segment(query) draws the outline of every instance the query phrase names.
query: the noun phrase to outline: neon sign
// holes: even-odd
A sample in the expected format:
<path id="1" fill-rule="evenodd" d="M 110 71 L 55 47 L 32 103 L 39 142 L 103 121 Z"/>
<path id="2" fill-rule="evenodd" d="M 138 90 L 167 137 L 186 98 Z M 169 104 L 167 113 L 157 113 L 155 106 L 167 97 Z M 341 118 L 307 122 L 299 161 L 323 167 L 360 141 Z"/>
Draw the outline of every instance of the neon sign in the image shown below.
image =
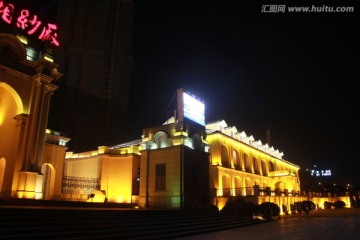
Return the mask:
<path id="1" fill-rule="evenodd" d="M 57 32 L 56 34 L 57 27 L 55 24 L 47 23 L 44 24 L 39 20 L 37 15 L 32 15 L 28 9 L 22 9 L 19 14 L 20 15 L 15 14 L 15 7 L 12 3 L 5 4 L 0 0 L 0 14 L 1 20 L 10 25 L 11 24 L 16 21 L 16 27 L 23 30 L 27 32 L 27 34 L 32 35 L 36 33 L 41 41 L 46 41 L 56 46 L 60 45 L 57 39 Z"/>
<path id="2" fill-rule="evenodd" d="M 315 170 L 311 169 L 310 171 L 310 175 L 313 176 L 319 177 L 322 176 L 331 176 L 332 174 L 331 175 L 331 170 Z"/>

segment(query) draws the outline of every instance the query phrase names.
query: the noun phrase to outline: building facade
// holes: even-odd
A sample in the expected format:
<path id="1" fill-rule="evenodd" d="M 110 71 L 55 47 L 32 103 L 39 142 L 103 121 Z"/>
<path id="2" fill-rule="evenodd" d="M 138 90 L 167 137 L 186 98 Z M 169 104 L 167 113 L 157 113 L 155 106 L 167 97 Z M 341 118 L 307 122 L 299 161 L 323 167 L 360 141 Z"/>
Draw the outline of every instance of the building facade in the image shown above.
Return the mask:
<path id="1" fill-rule="evenodd" d="M 58 70 L 58 65 L 42 58 L 32 61 L 29 57 L 30 52 L 26 45 L 13 35 L 6 33 L 0 33 L 0 183 L 1 197 L 7 197 L 52 199 L 56 195 L 61 195 L 61 185 L 59 181 L 62 177 L 63 158 L 65 157 L 66 143 L 69 139 L 47 133 L 46 128 L 51 97 L 53 92 L 58 87 L 51 82 L 63 76 Z M 42 189 L 47 180 L 46 190 Z"/>
<path id="2" fill-rule="evenodd" d="M 228 127 L 225 120 L 207 124 L 203 129 L 190 121 L 180 122 L 173 118 L 162 125 L 143 130 L 142 139 L 110 148 L 113 153 L 112 157 L 120 162 L 131 154 L 138 157 L 140 164 L 133 160 L 133 166 L 125 169 L 133 175 L 126 181 L 113 179 L 115 186 L 129 184 L 128 189 L 134 189 L 135 179 L 139 179 L 139 190 L 138 195 L 128 195 L 126 199 L 131 199 L 141 207 L 168 208 L 204 208 L 210 204 L 222 208 L 230 198 L 243 197 L 253 202 L 259 203 L 267 201 L 271 201 L 290 209 L 290 205 L 299 200 L 301 194 L 300 189 L 299 166 L 282 159 L 283 153 L 259 141 L 255 141 L 252 136 L 247 136 L 245 132 L 238 132 L 236 127 Z M 66 160 L 64 162 L 75 161 L 82 162 L 79 173 L 72 169 L 73 179 L 79 178 L 82 173 L 87 173 L 95 170 L 94 165 L 101 166 L 98 162 L 99 154 L 82 153 Z M 104 182 L 99 168 L 97 176 L 100 189 L 106 189 L 99 183 Z M 124 198 L 119 196 L 108 201 Z M 139 166 L 139 172 L 134 171 Z M 80 154 L 84 159 L 79 158 Z"/>
<path id="3" fill-rule="evenodd" d="M 248 136 L 244 131 L 240 132 L 234 127 L 228 126 L 224 120 L 207 124 L 207 142 L 211 145 L 210 177 L 211 175 L 210 186 L 213 202 L 221 209 L 230 197 L 255 196 L 254 201 L 257 203 L 270 200 L 275 202 L 280 206 L 290 207 L 290 205 L 296 201 L 301 194 L 300 187 L 299 170 L 298 166 L 283 159 L 283 153 L 268 144 L 263 144 L 260 140 L 256 141 L 252 136 Z"/>
<path id="4" fill-rule="evenodd" d="M 143 208 L 204 208 L 209 205 L 209 159 L 208 146 L 202 141 L 204 132 L 188 123 L 171 121 L 163 125 L 145 129 L 141 139 L 111 147 L 99 147 L 97 151 L 78 153 L 68 152 L 65 163 L 63 191 L 67 200 L 95 201 L 88 196 L 95 193 L 95 197 L 102 202 L 101 194 L 109 202 L 134 203 Z M 82 190 L 79 186 L 83 186 Z M 99 189 L 103 194 L 99 193 Z"/>

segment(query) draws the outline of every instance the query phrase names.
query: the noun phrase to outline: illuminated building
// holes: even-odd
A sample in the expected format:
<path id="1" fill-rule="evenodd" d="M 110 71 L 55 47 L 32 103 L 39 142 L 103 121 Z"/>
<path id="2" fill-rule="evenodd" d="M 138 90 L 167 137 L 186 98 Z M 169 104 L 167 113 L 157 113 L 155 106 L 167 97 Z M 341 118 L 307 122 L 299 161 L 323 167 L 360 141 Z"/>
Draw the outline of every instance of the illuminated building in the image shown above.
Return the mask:
<path id="1" fill-rule="evenodd" d="M 257 196 L 252 200 L 258 203 L 266 201 L 271 201 L 276 203 L 280 206 L 284 205 L 289 208 L 291 203 L 296 201 L 296 196 L 300 196 L 300 180 L 298 175 L 299 167 L 296 165 L 282 159 L 283 153 L 271 146 L 267 144 L 263 144 L 260 140 L 256 141 L 252 136 L 248 136 L 244 131 L 240 132 L 234 127 L 229 127 L 224 120 L 207 124 L 207 142 L 211 145 L 210 177 L 210 189 L 213 189 L 212 194 L 213 204 L 218 205 L 220 209 L 226 202 L 229 197 L 244 196 Z"/>
<path id="2" fill-rule="evenodd" d="M 64 76 L 55 82 L 59 88 L 52 98 L 48 121 L 48 127 L 67 134 L 73 139 L 68 145 L 76 151 L 83 151 L 94 148 L 99 145 L 115 144 L 121 138 L 127 139 L 129 132 L 128 128 L 130 76 L 134 66 L 132 57 L 133 13 L 134 4 L 132 0 L 102 1 L 71 1 L 67 0 L 49 1 L 6 1 L 0 0 L 0 31 L 16 35 L 22 35 L 22 40 L 27 49 L 28 60 L 36 60 L 42 58 L 55 62 L 59 65 L 58 70 Z M 25 41 L 36 40 L 29 44 Z"/>
<path id="3" fill-rule="evenodd" d="M 66 149 L 65 145 L 69 139 L 46 132 L 46 128 L 51 95 L 57 87 L 51 82 L 63 76 L 58 70 L 58 65 L 43 58 L 33 61 L 28 58 L 29 50 L 24 43 L 14 36 L 6 33 L 0 33 L 0 149 L 0 188 L 2 197 L 37 198 L 51 199 L 56 195 L 61 195 L 61 184 L 63 161 Z M 43 191 L 45 181 L 47 189 Z"/>
<path id="4" fill-rule="evenodd" d="M 137 202 L 137 196 L 139 193 L 139 175 L 140 159 L 138 141 L 120 145 L 114 148 L 104 147 L 106 146 L 99 147 L 96 151 L 92 151 L 75 154 L 71 152 L 67 152 L 64 168 L 64 174 L 62 182 L 63 190 L 63 199 L 73 201 L 83 201 L 104 202 L 105 200 L 109 202 L 132 203 Z"/>
<path id="5" fill-rule="evenodd" d="M 101 145 L 97 150 L 78 153 L 68 152 L 66 146 L 70 139 L 55 131 L 47 130 L 47 122 L 51 95 L 58 87 L 52 83 L 63 76 L 49 54 L 34 58 L 29 56 L 33 53 L 24 36 L 17 37 L 7 33 L 0 33 L 0 186 L 2 198 L 55 199 L 68 201 L 111 202 L 137 204 L 141 207 L 164 208 L 204 208 L 210 204 L 216 205 L 221 209 L 229 198 L 241 196 L 258 203 L 270 201 L 288 209 L 293 202 L 301 200 L 298 173 L 299 167 L 283 159 L 283 154 L 271 146 L 256 140 L 244 132 L 240 132 L 234 127 L 230 127 L 223 121 L 205 124 L 205 104 L 180 88 L 177 92 L 177 104 L 176 114 L 162 125 L 144 129 L 140 139 L 111 147 Z"/>
<path id="6" fill-rule="evenodd" d="M 191 115 L 193 120 L 199 119 L 200 123 L 204 124 L 203 118 L 204 110 L 197 119 L 195 112 L 192 108 L 198 104 L 201 108 L 202 103 L 197 101 L 178 89 L 178 101 L 179 107 L 177 121 L 174 117 L 160 126 L 144 129 L 141 139 L 128 143 L 115 146 L 102 151 L 103 147 L 96 151 L 77 154 L 69 153 L 65 162 L 64 178 L 66 182 L 64 192 L 73 200 L 80 197 L 86 198 L 93 190 L 98 189 L 102 191 L 109 202 L 117 202 L 136 203 L 142 207 L 167 208 L 205 208 L 209 203 L 209 155 L 208 151 L 209 147 L 203 140 L 205 136 L 205 126 L 191 121 L 185 118 Z M 81 190 L 78 186 L 84 186 L 84 180 L 86 186 L 93 186 L 90 188 Z M 68 188 L 69 184 L 78 188 Z M 133 193 L 138 189 L 137 195 Z M 75 195 L 79 192 L 83 195 Z M 95 196 L 102 194 L 98 192 Z"/>
<path id="7" fill-rule="evenodd" d="M 132 189 L 131 183 L 136 183 L 135 179 L 140 178 L 139 191 L 136 203 L 143 207 L 168 208 L 188 208 L 203 207 L 210 203 L 222 208 L 230 197 L 249 197 L 249 200 L 259 203 L 266 201 L 272 201 L 290 208 L 290 205 L 299 199 L 300 191 L 300 182 L 298 174 L 299 167 L 283 159 L 283 154 L 272 147 L 255 140 L 252 136 L 247 136 L 245 132 L 238 132 L 236 127 L 228 127 L 225 121 L 221 121 L 205 124 L 204 104 L 180 89 L 177 93 L 177 116 L 172 117 L 162 125 L 143 130 L 142 139 L 129 143 L 112 147 L 103 156 L 119 159 L 114 161 L 122 162 L 131 155 L 136 161 L 124 168 L 133 173 L 128 179 L 123 181 L 114 177 L 113 181 L 115 187 L 119 182 L 130 185 L 128 189 Z M 98 180 L 100 190 L 107 191 L 100 182 L 107 182 L 103 178 L 101 162 L 99 164 L 99 151 L 87 152 L 73 156 L 65 161 L 65 166 L 77 163 L 82 166 L 77 168 L 69 167 L 73 171 L 70 177 L 74 180 L 86 177 Z M 98 169 L 92 176 L 88 176 L 94 169 Z M 136 200 L 128 193 L 126 198 Z M 139 176 L 135 174 L 138 167 L 140 168 Z M 113 201 L 121 198 L 114 198 L 107 201 Z"/>
<path id="8" fill-rule="evenodd" d="M 17 85 L 30 91 L 34 88 L 27 87 L 28 81 L 19 81 L 13 76 L 7 76 L 14 71 L 6 66 L 2 66 L 2 103 L 12 100 L 12 104 L 1 108 L 3 121 L 2 128 L 9 135 L 17 135 L 11 133 L 18 131 L 15 123 L 9 128 L 15 115 L 42 110 L 41 121 L 27 121 L 35 125 L 33 129 L 24 127 L 30 137 L 15 138 L 11 146 L 1 147 L 2 164 L 4 171 L 2 193 L 9 192 L 8 196 L 16 197 L 35 198 L 37 181 L 39 198 L 48 199 L 60 199 L 74 201 L 99 201 L 136 203 L 143 207 L 170 208 L 202 208 L 211 202 L 221 207 L 222 197 L 250 195 L 252 196 L 262 188 L 276 188 L 280 195 L 287 191 L 292 194 L 299 191 L 297 173 L 298 167 L 281 159 L 282 154 L 272 148 L 255 141 L 244 133 L 238 133 L 236 128 L 228 128 L 224 121 L 205 125 L 205 113 L 204 104 L 189 94 L 179 89 L 177 93 L 177 115 L 162 125 L 144 129 L 142 138 L 136 141 L 111 147 L 101 146 L 95 151 L 79 153 L 67 152 L 65 158 L 66 144 L 69 140 L 54 132 L 46 131 L 46 120 L 49 100 L 37 99 L 37 105 L 27 103 L 25 96 L 19 96 L 24 90 L 17 89 Z M 15 59 L 20 66 L 25 65 L 34 68 L 42 63 L 51 75 L 39 83 L 44 83 L 43 96 L 47 97 L 45 89 L 55 90 L 56 86 L 50 84 L 51 80 L 62 76 L 57 71 L 57 65 L 42 59 L 33 62 L 26 60 L 25 45 L 13 36 L 8 34 L 2 34 L 3 49 L 13 49 L 17 51 L 7 54 Z M 18 149 L 19 139 L 29 140 L 25 145 L 31 147 L 37 142 L 46 144 L 36 144 L 38 149 L 34 148 L 34 160 L 9 155 L 6 149 Z M 23 109 L 20 103 L 25 106 L 31 105 L 35 110 Z M 14 163 L 13 170 L 8 172 L 9 162 Z M 17 173 L 25 162 L 26 169 Z M 34 80 L 43 77 L 43 75 L 35 75 Z M 12 181 L 12 187 L 6 187 Z M 26 79 L 25 75 L 16 74 Z M 34 81 L 32 86 L 37 86 Z"/>

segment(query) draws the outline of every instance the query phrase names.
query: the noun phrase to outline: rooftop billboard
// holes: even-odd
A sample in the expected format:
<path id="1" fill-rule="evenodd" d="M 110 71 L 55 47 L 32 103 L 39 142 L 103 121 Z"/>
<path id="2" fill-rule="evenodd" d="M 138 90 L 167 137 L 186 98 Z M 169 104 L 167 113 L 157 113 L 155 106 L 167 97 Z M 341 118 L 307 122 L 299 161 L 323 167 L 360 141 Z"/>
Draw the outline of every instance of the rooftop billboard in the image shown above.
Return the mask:
<path id="1" fill-rule="evenodd" d="M 187 93 L 183 92 L 183 99 L 184 109 L 183 107 L 184 113 L 184 117 L 193 121 L 203 126 L 205 126 L 205 104 Z"/>
<path id="2" fill-rule="evenodd" d="M 183 89 L 178 89 L 177 92 L 177 100 L 178 104 L 177 108 L 178 112 L 178 120 L 182 122 L 185 118 L 203 126 L 205 126 L 205 104 L 201 101 L 191 94 L 184 92 Z"/>

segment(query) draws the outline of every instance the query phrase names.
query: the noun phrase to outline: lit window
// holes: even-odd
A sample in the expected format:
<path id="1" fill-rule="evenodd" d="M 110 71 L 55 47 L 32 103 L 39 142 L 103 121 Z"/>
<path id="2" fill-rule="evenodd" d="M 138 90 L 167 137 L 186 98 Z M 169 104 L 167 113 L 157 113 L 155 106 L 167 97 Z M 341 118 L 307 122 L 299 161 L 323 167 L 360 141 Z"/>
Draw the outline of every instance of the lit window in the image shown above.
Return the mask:
<path id="1" fill-rule="evenodd" d="M 166 164 L 156 164 L 156 179 L 155 190 L 158 191 L 165 191 L 166 189 Z"/>
<path id="2" fill-rule="evenodd" d="M 33 48 L 29 46 L 26 46 L 26 52 L 27 56 L 26 59 L 30 61 L 36 61 L 39 57 L 39 53 Z"/>

